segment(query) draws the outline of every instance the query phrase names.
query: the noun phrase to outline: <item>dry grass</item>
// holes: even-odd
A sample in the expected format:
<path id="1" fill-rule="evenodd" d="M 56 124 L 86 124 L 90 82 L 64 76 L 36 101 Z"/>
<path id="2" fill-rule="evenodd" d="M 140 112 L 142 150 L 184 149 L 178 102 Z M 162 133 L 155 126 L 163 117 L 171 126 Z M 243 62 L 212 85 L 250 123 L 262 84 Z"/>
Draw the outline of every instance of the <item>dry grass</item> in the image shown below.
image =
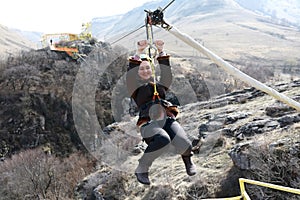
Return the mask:
<path id="1" fill-rule="evenodd" d="M 255 168 L 247 173 L 247 178 L 260 181 L 284 186 L 294 188 L 299 188 L 300 180 L 299 178 L 300 174 L 300 159 L 299 154 L 300 150 L 299 146 L 300 136 L 299 124 L 295 124 L 286 130 L 276 131 L 271 132 L 263 136 L 258 136 L 252 139 L 259 144 L 250 149 L 250 156 L 255 162 Z M 252 185 L 248 185 L 247 190 L 248 194 L 254 199 L 299 199 L 299 196 L 284 192 L 277 191 Z"/>

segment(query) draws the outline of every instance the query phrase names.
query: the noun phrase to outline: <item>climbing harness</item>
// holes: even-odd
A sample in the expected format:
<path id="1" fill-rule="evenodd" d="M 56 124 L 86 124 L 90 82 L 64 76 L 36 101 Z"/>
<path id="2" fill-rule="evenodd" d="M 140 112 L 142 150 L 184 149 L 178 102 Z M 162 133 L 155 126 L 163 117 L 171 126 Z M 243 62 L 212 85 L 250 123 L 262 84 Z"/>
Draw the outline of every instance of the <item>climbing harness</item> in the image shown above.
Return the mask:
<path id="1" fill-rule="evenodd" d="M 144 10 L 146 13 L 145 23 L 146 31 L 146 35 L 148 43 L 148 52 L 147 60 L 150 64 L 152 70 L 153 84 L 153 94 L 152 101 L 149 102 L 144 105 L 144 107 L 148 107 L 150 105 L 159 104 L 164 107 L 168 107 L 166 101 L 160 98 L 157 88 L 156 72 L 155 68 L 154 59 L 157 55 L 158 54 L 158 50 L 156 46 L 154 44 L 153 25 L 161 25 L 162 28 L 166 29 L 170 29 L 171 27 L 170 25 L 166 23 L 163 19 L 163 12 L 168 6 L 172 4 L 175 0 L 173 0 L 163 9 L 159 8 L 153 12 L 149 10 Z"/>
<path id="2" fill-rule="evenodd" d="M 154 82 L 153 87 L 154 87 L 154 91 L 152 101 L 159 101 L 160 99 L 159 94 L 157 90 L 156 78 L 155 67 L 153 60 L 154 57 L 156 57 L 158 50 L 153 43 L 154 39 L 153 32 L 153 25 L 161 25 L 161 27 L 167 29 L 171 28 L 163 19 L 163 12 L 168 6 L 172 4 L 175 0 L 173 0 L 163 9 L 159 8 L 153 12 L 149 10 L 144 10 L 146 13 L 145 23 L 147 40 L 149 45 L 148 48 L 148 56 L 152 59 L 148 60 L 151 66 L 152 70 L 152 74 Z M 150 50 L 154 50 L 154 55 L 153 52 Z"/>

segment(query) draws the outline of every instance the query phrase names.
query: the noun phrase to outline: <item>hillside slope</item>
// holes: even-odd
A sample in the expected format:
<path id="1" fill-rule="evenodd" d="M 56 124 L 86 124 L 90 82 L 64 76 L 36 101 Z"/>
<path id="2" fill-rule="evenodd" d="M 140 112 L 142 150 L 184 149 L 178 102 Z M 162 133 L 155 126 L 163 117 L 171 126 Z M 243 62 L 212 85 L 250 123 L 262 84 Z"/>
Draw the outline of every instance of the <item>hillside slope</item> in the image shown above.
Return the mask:
<path id="1" fill-rule="evenodd" d="M 271 17 L 275 20 L 278 20 L 278 22 L 284 24 L 289 24 L 298 27 L 300 27 L 300 2 L 296 0 L 283 0 L 277 1 L 279 0 L 265 0 L 261 1 L 257 0 L 250 1 L 242 0 L 236 0 L 240 5 L 246 8 L 255 12 L 258 12 Z"/>
<path id="2" fill-rule="evenodd" d="M 27 39 L 16 32 L 7 28 L 7 27 L 0 25 L 0 53 L 1 57 L 3 56 L 7 56 L 15 53 L 21 50 L 25 50 L 36 49 L 36 45 L 28 40 Z"/>

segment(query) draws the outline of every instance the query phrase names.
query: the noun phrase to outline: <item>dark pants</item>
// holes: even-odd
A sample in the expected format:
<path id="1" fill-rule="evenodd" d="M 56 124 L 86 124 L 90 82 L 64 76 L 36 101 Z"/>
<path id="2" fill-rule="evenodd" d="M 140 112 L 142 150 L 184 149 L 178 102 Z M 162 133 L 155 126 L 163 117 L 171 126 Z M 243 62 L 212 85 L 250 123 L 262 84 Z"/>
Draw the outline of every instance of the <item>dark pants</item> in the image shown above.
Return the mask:
<path id="1" fill-rule="evenodd" d="M 191 142 L 187 136 L 185 132 L 179 123 L 175 119 L 171 118 L 166 118 L 166 120 L 158 121 L 153 121 L 141 127 L 141 134 L 148 146 L 147 147 L 143 155 L 140 160 L 143 164 L 150 166 L 155 159 L 165 152 L 169 147 L 169 143 L 175 147 L 177 153 L 183 156 L 190 156 L 192 148 Z"/>

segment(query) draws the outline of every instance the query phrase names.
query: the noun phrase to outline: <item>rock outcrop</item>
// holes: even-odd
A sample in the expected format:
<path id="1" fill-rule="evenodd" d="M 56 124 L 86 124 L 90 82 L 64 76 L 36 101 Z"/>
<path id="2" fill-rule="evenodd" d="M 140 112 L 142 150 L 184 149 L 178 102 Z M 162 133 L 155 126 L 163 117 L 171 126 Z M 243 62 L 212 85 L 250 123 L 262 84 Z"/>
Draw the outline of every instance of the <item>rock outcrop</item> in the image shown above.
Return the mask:
<path id="1" fill-rule="evenodd" d="M 292 108 L 253 88 L 248 88 L 219 96 L 212 100 L 195 103 L 182 106 L 179 120 L 193 141 L 195 154 L 193 158 L 200 172 L 193 178 L 185 177 L 182 161 L 175 155 L 171 153 L 156 160 L 157 164 L 150 169 L 150 176 L 154 182 L 150 188 L 145 188 L 139 185 L 132 174 L 139 158 L 145 147 L 140 143 L 133 148 L 128 148 L 128 141 L 138 142 L 139 132 L 134 126 L 136 118 L 132 117 L 124 118 L 122 122 L 113 123 L 105 128 L 104 132 L 107 137 L 101 142 L 104 144 L 109 141 L 112 146 L 118 142 L 119 151 L 126 151 L 126 154 L 120 154 L 121 163 L 106 162 L 111 169 L 111 174 L 97 180 L 94 185 L 89 185 L 93 191 L 94 197 L 90 199 L 103 199 L 118 198 L 110 191 L 118 189 L 108 186 L 112 179 L 120 178 L 120 186 L 119 195 L 127 199 L 143 198 L 156 196 L 154 190 L 159 188 L 167 197 L 180 198 L 175 193 L 180 190 L 190 191 L 194 188 L 200 188 L 192 194 L 194 198 L 226 197 L 239 195 L 238 178 L 242 177 L 258 179 L 266 169 L 271 170 L 268 164 L 268 157 L 274 159 L 273 167 L 278 162 L 288 162 L 286 170 L 289 174 L 285 181 L 286 186 L 297 187 L 295 183 L 299 180 L 300 172 L 294 168 L 290 172 L 288 168 L 299 163 L 299 113 Z M 273 87 L 297 100 L 300 86 L 300 81 L 294 81 L 290 83 L 279 84 Z M 91 177 L 103 176 L 103 172 L 100 170 Z M 89 181 L 85 179 L 77 188 L 77 192 L 81 191 L 81 185 Z M 110 156 L 108 152 L 102 151 L 103 161 L 106 161 L 105 155 Z M 279 177 L 268 171 L 269 175 L 278 181 Z M 190 193 L 180 197 L 188 200 Z M 258 192 L 252 192 L 253 196 L 259 197 Z M 274 158 L 280 154 L 281 161 Z M 291 139 L 289 134 L 294 134 L 295 138 Z M 271 182 L 268 178 L 261 181 Z M 135 185 L 135 190 L 129 187 Z M 267 159 L 262 159 L 263 155 Z M 171 187 L 166 190 L 166 186 Z"/>

